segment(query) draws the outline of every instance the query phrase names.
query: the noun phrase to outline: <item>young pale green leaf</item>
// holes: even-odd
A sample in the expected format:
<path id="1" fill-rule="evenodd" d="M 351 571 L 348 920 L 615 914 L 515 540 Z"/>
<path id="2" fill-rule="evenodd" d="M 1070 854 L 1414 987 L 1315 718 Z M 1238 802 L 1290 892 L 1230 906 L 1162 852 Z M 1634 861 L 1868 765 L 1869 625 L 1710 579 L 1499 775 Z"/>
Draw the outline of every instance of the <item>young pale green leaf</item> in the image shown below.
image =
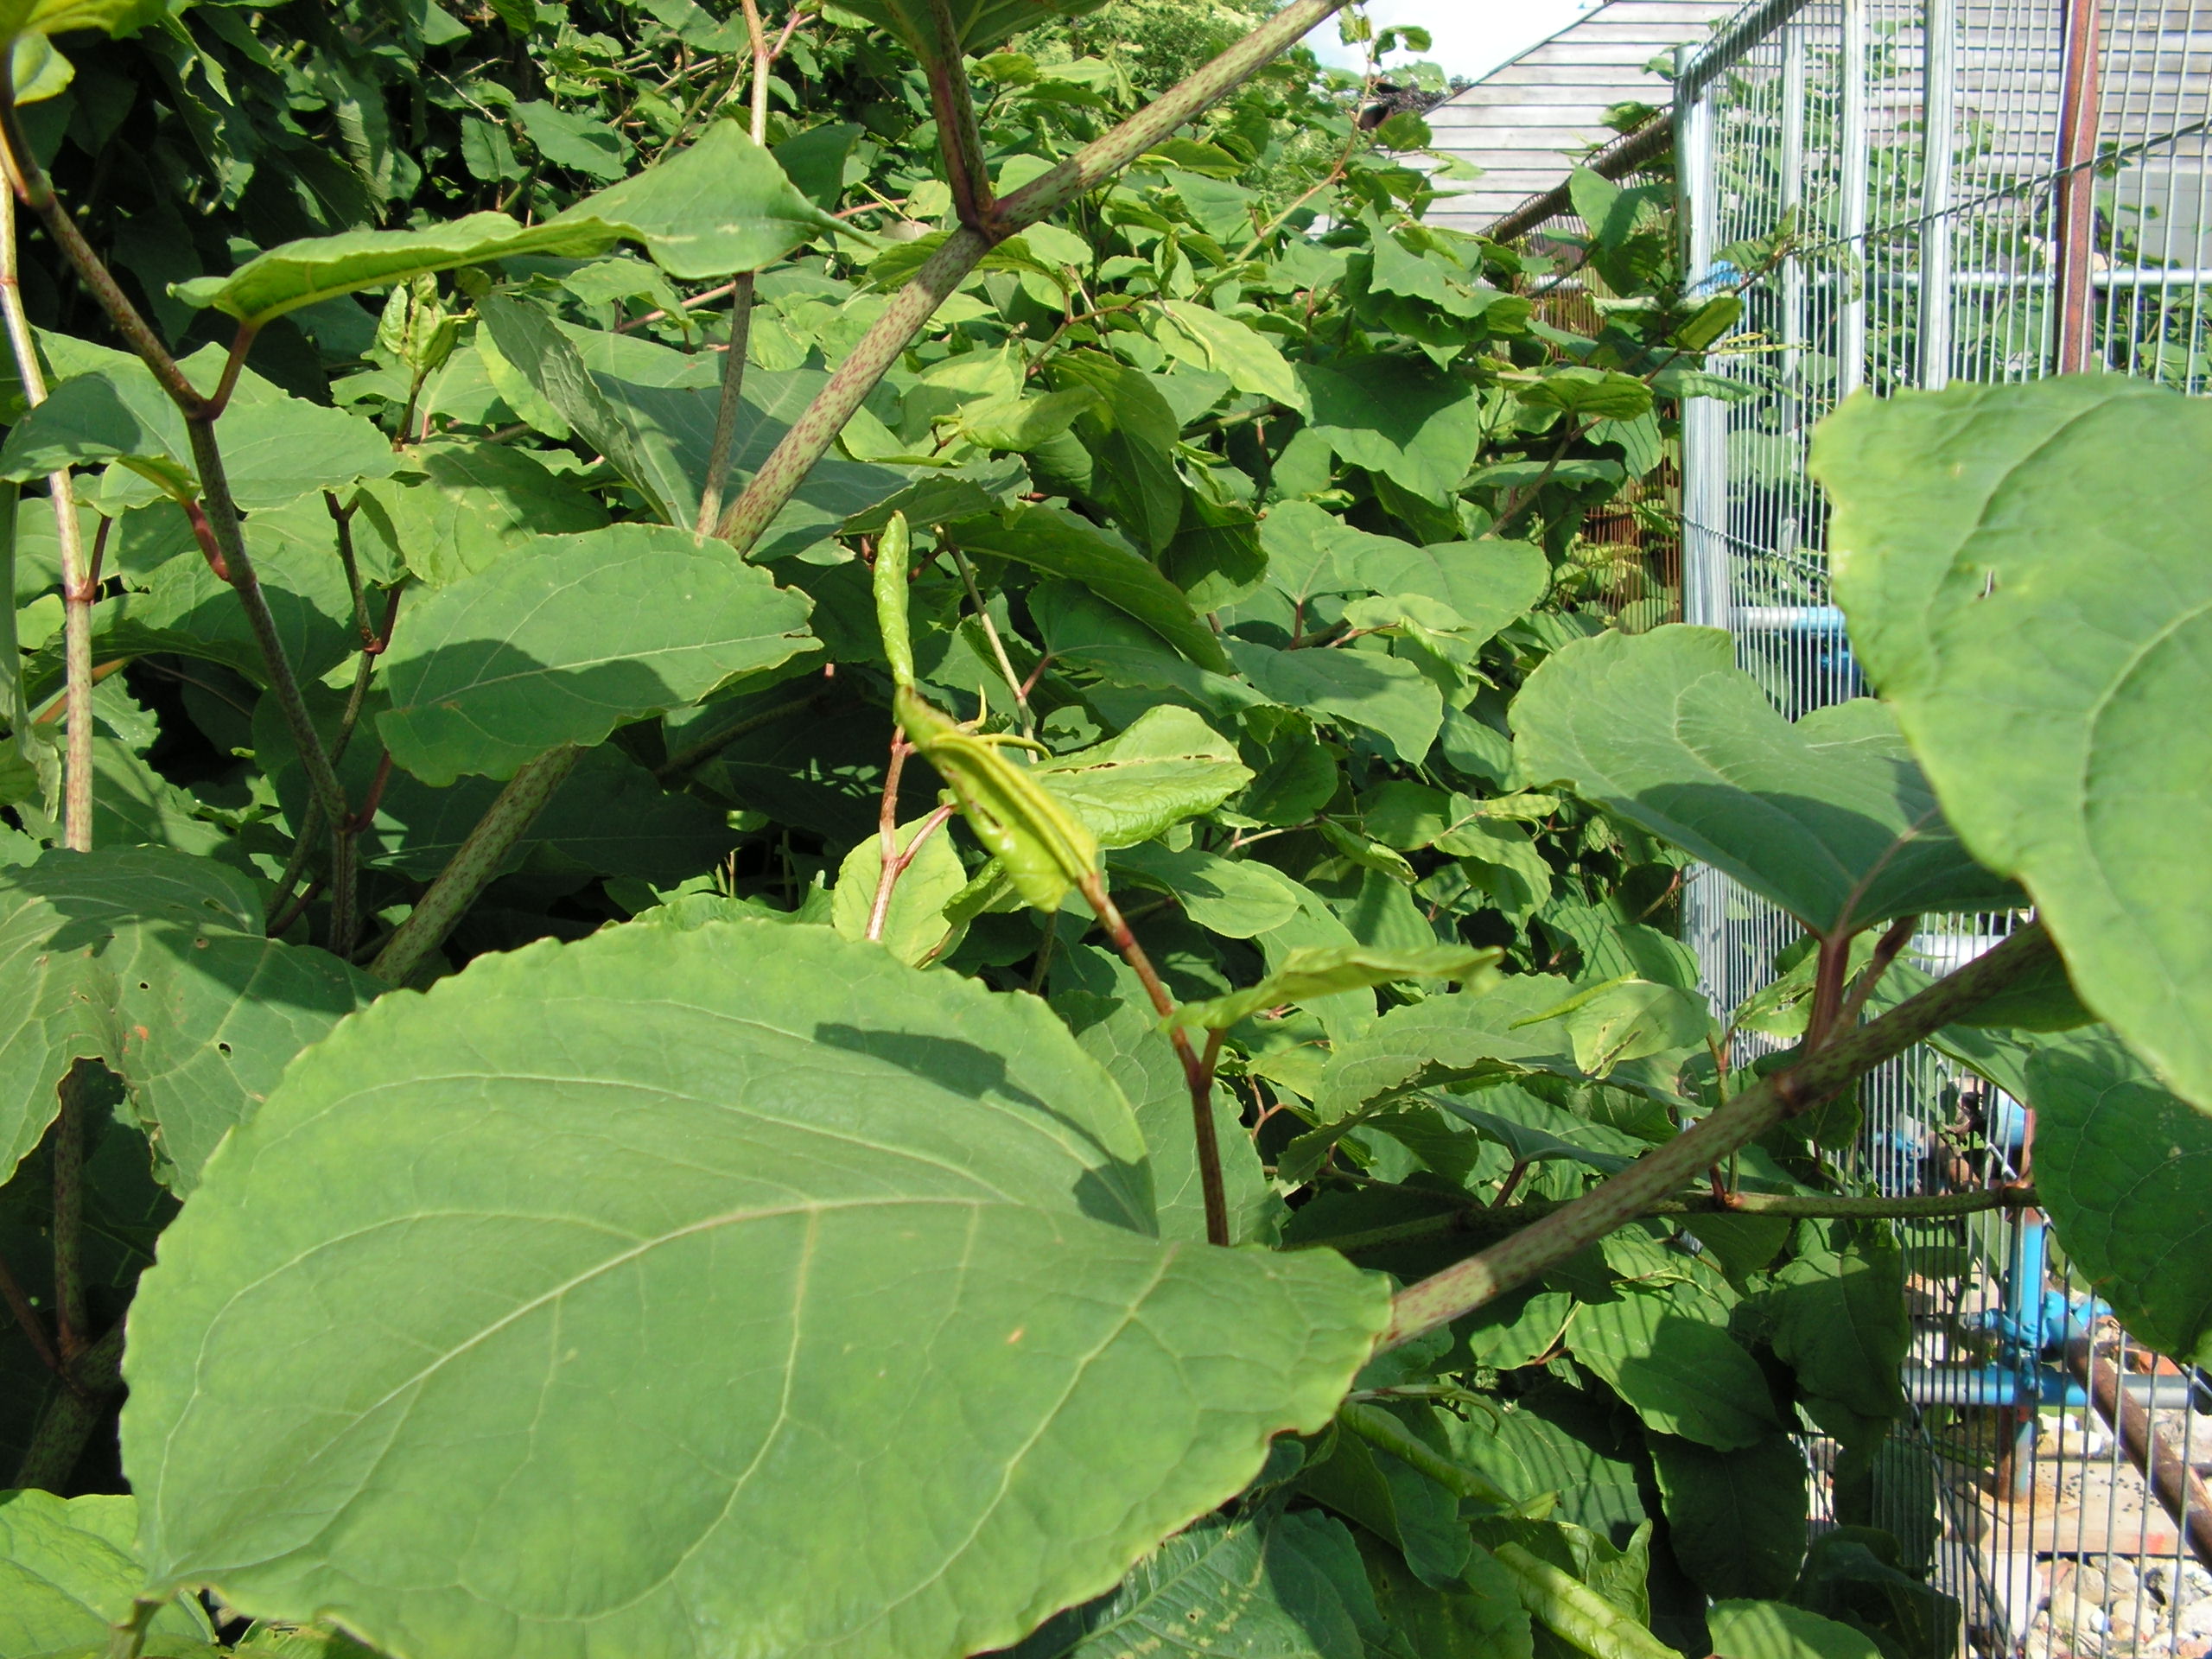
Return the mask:
<path id="1" fill-rule="evenodd" d="M 0 6 L 0 41 L 12 41 L 23 35 L 46 36 L 93 30 L 111 35 L 126 34 L 166 15 L 159 0 L 8 0 Z"/>
<path id="2" fill-rule="evenodd" d="M 1077 583 L 1144 624 L 1199 666 L 1226 673 L 1230 668 L 1216 634 L 1192 610 L 1190 601 L 1149 560 L 1071 512 L 1047 506 L 1023 506 L 1001 518 L 973 518 L 950 526 L 947 534 L 963 549 L 993 554 Z"/>
<path id="3" fill-rule="evenodd" d="M 173 292 L 188 305 L 213 308 L 256 327 L 296 309 L 368 288 L 403 284 L 418 276 L 519 257 L 590 259 L 624 240 L 638 242 L 670 275 L 700 281 L 760 269 L 817 234 L 845 228 L 796 191 L 770 153 L 753 144 L 738 124 L 725 120 L 711 125 L 696 143 L 539 224 L 524 227 L 507 214 L 486 211 L 421 230 L 352 232 L 289 242 L 254 257 L 226 277 L 204 276 L 177 283 Z"/>
<path id="4" fill-rule="evenodd" d="M 1669 625 L 1639 636 L 1610 632 L 1573 643 L 1545 661 L 1514 702 L 1511 714 L 1523 774 L 1533 780 L 1565 780 L 1577 793 L 1722 869 L 1822 936 L 1846 935 L 1897 917 L 1929 911 L 1996 909 L 2018 903 L 2018 889 L 1978 865 L 1960 843 L 1883 706 L 1861 699 L 1786 721 L 1748 674 L 1735 667 L 1733 641 L 1722 631 Z"/>
<path id="5" fill-rule="evenodd" d="M 1043 760 L 1033 770 L 1039 785 L 1078 815 L 1106 849 L 1134 848 L 1155 839 L 1176 823 L 1214 810 L 1252 779 L 1236 747 L 1190 710 L 1173 704 L 1150 708 L 1125 730 L 1090 747 Z"/>
<path id="6" fill-rule="evenodd" d="M 1028 904 L 1048 912 L 1057 910 L 1071 887 L 1078 886 L 1102 868 L 1098 839 L 1079 815 L 1039 784 L 1036 769 L 1014 764 L 1005 756 L 1003 742 L 962 729 L 909 687 L 897 688 L 893 712 L 906 737 L 951 787 L 976 836 L 999 861 L 1004 873 Z"/>
<path id="7" fill-rule="evenodd" d="M 133 1304 L 124 1439 L 150 1587 L 207 1584 L 251 1615 L 335 1618 L 380 1648 L 429 1659 L 550 1659 L 607 1644 L 639 1653 L 689 1651 L 707 1626 L 734 1648 L 853 1659 L 949 1659 L 1015 1642 L 1053 1611 L 1110 1589 L 1147 1551 L 1247 1484 L 1275 1433 L 1321 1429 L 1388 1317 L 1386 1286 L 1320 1251 L 1290 1257 L 1158 1240 L 1141 1142 L 1127 1103 L 1041 1003 L 906 966 L 823 929 L 740 921 L 681 931 L 617 926 L 583 942 L 483 957 L 424 995 L 388 999 L 308 1055 L 213 1166 Z"/>
<path id="8" fill-rule="evenodd" d="M 2202 528 L 2212 508 L 2212 412 L 2197 401 L 2120 377 L 2064 376 L 2028 385 L 1972 387 L 1849 404 L 1821 429 L 1811 464 L 1834 499 L 1834 591 L 1851 621 L 1853 645 L 1968 847 L 1993 868 L 2020 877 L 2066 957 L 2080 996 L 2198 1106 L 2212 1109 L 2212 875 L 2200 853 L 2212 840 L 2212 730 L 2198 714 L 2211 698 L 2212 568 L 2201 557 Z"/>
<path id="9" fill-rule="evenodd" d="M 2098 1029 L 2051 1039 L 2025 1064 L 2025 1097 L 2036 1112 L 2036 1185 L 2069 1259 L 2140 1342 L 2183 1363 L 2212 1363 L 2212 1230 L 2204 1204 L 2207 1174 L 2212 1172 L 2212 1120 L 2174 1096 L 2142 1063 L 2106 1032 Z"/>
<path id="10" fill-rule="evenodd" d="M 207 861 L 159 848 L 49 852 L 31 866 L 0 871 L 0 1173 L 10 1172 L 38 1141 L 57 1110 L 56 1087 L 77 1058 L 96 1058 L 121 1077 L 161 1159 L 163 1180 L 188 1192 L 223 1133 L 251 1114 L 294 1056 L 384 988 L 323 951 L 266 939 L 258 898 L 246 877 Z"/>
<path id="11" fill-rule="evenodd" d="M 0 1491 L 0 1653 L 13 1658 L 84 1649 L 104 1652 L 113 1633 L 111 1627 L 128 1618 L 143 1581 L 143 1570 L 134 1558 L 135 1503 L 129 1496 L 95 1495 L 65 1499 L 41 1490 Z M 179 1597 L 156 1611 L 147 1630 L 151 1651 L 162 1652 L 169 1643 L 211 1643 L 213 1634 L 197 1605 Z"/>
<path id="12" fill-rule="evenodd" d="M 726 544 L 664 526 L 620 524 L 569 537 L 545 537 L 486 571 L 435 591 L 411 607 L 381 671 L 391 701 L 377 728 L 397 764 L 425 782 L 442 785 L 466 773 L 502 778 L 560 744 L 596 745 L 619 723 L 690 703 L 737 674 L 775 665 L 815 645 L 804 629 L 811 602 L 738 557 Z"/>
<path id="13" fill-rule="evenodd" d="M 905 514 L 894 512 L 878 541 L 872 571 L 872 591 L 879 632 L 895 687 L 912 690 L 915 683 L 908 601 L 908 565 L 912 539 Z"/>
<path id="14" fill-rule="evenodd" d="M 1868 1631 L 1777 1600 L 1735 1600 L 1718 1602 L 1707 1615 L 1716 1659 L 1881 1659 L 1886 1650 Z"/>
<path id="15" fill-rule="evenodd" d="M 949 932 L 944 906 L 968 885 L 969 878 L 948 836 L 938 825 L 917 849 L 914 838 L 927 819 L 899 825 L 895 834 L 899 851 L 913 855 L 894 885 L 879 938 L 885 948 L 904 963 L 918 963 L 944 944 Z M 840 865 L 834 893 L 830 922 L 841 937 L 856 941 L 866 938 L 876 899 L 882 867 L 881 839 L 871 836 L 856 843 Z"/>
<path id="16" fill-rule="evenodd" d="M 1512 1575 L 1524 1606 L 1535 1621 L 1572 1649 L 1593 1659 L 1664 1659 L 1676 1653 L 1629 1612 L 1557 1566 L 1541 1560 L 1517 1543 L 1501 1543 L 1494 1553 L 1496 1560 Z"/>
<path id="17" fill-rule="evenodd" d="M 1347 991 L 1424 978 L 1481 982 L 1503 956 L 1501 951 L 1440 945 L 1431 949 L 1382 952 L 1363 946 L 1294 949 L 1280 967 L 1252 988 L 1221 997 L 1180 1004 L 1168 1019 L 1173 1025 L 1223 1031 L 1262 1010 Z"/>

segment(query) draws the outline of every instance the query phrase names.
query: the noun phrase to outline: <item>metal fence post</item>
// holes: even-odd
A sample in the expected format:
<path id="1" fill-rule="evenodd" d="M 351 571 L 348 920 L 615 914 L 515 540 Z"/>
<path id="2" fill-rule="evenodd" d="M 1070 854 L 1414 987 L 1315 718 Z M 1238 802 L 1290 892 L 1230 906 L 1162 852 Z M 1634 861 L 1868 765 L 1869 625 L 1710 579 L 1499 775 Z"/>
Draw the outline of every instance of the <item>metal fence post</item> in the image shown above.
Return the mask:
<path id="1" fill-rule="evenodd" d="M 1867 356 L 1868 207 L 1869 130 L 1868 126 L 1867 0 L 1841 0 L 1840 73 L 1842 79 L 1840 122 L 1841 277 L 1844 289 L 1839 310 L 1837 348 L 1837 395 L 1839 402 L 1865 385 Z"/>
<path id="2" fill-rule="evenodd" d="M 1924 0 L 1923 129 L 1923 167 L 1920 255 L 1918 377 L 1922 386 L 1934 391 L 1947 385 L 1950 375 L 1953 320 L 1953 226 L 1949 217 L 1956 137 L 1956 0 Z"/>
<path id="3" fill-rule="evenodd" d="M 1716 398 L 1685 399 L 1681 412 L 1682 472 L 1683 617 L 1690 623 L 1726 627 L 1729 620 L 1726 543 L 1726 410 Z M 1691 283 L 1703 280 L 1713 265 L 1718 204 L 1713 153 L 1713 88 L 1710 83 L 1697 87 L 1687 99 L 1676 99 L 1678 204 L 1686 226 L 1685 270 Z M 1689 64 L 1688 48 L 1677 53 L 1677 77 Z"/>

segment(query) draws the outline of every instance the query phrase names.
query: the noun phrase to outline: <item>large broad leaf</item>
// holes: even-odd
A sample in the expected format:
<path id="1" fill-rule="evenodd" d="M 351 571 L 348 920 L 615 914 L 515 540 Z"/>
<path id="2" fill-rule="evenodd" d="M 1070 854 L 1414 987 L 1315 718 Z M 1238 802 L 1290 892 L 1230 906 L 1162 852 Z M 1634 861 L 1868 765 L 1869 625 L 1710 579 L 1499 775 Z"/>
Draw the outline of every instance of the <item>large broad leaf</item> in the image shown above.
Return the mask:
<path id="1" fill-rule="evenodd" d="M 1796 1254 L 1777 1274 L 1764 1300 L 1772 1319 L 1775 1351 L 1794 1370 L 1808 1408 L 1825 1418 L 1822 1405 L 1839 1407 L 1856 1418 L 1885 1421 L 1901 1415 L 1905 1405 L 1898 1375 L 1911 1343 L 1911 1328 L 1907 1317 L 1903 1253 L 1886 1224 L 1823 1221 L 1800 1224 Z"/>
<path id="2" fill-rule="evenodd" d="M 1366 553 L 1352 567 L 1359 585 L 1388 598 L 1414 596 L 1444 606 L 1459 625 L 1456 631 L 1478 644 L 1525 613 L 1542 598 L 1551 584 L 1551 569 L 1541 550 L 1529 543 L 1497 539 L 1421 546 L 1398 542 L 1389 554 Z"/>
<path id="3" fill-rule="evenodd" d="M 1808 1480 L 1804 1454 L 1793 1437 L 1776 1433 L 1739 1450 L 1720 1452 L 1675 1436 L 1653 1435 L 1649 1443 L 1675 1559 L 1707 1595 L 1784 1597 L 1795 1584 L 1804 1557 L 1808 1535 Z"/>
<path id="4" fill-rule="evenodd" d="M 1164 704 L 1147 710 L 1124 731 L 1095 746 L 1044 761 L 1033 769 L 1039 784 L 1077 813 L 1107 849 L 1134 848 L 1154 839 L 1179 823 L 1216 808 L 1252 779 L 1236 747 L 1187 709 Z"/>
<path id="5" fill-rule="evenodd" d="M 725 544 L 666 527 L 623 524 L 573 536 L 544 537 L 487 570 L 435 591 L 410 609 L 381 673 L 392 702 L 377 726 L 397 763 L 428 783 L 448 784 L 464 772 L 506 778 L 531 759 L 561 744 L 596 745 L 619 723 L 690 703 L 737 674 L 776 664 L 815 644 L 804 630 L 811 603 L 741 559 Z"/>
<path id="6" fill-rule="evenodd" d="M 957 71 L 962 54 L 979 57 L 1011 35 L 1061 18 L 1079 16 L 1096 9 L 1104 0 L 952 0 L 946 10 L 955 39 L 944 41 L 937 23 L 935 9 L 925 0 L 856 0 L 849 9 L 894 33 L 925 62 L 950 62 Z"/>
<path id="7" fill-rule="evenodd" d="M 2202 558 L 2202 530 L 2212 504 L 2212 410 L 2199 402 L 2120 378 L 2066 376 L 2024 386 L 1968 387 L 1848 405 L 1821 429 L 1813 463 L 1834 499 L 1835 590 L 1864 665 L 1899 721 L 1965 842 L 1993 868 L 2020 876 L 2065 955 L 2082 998 L 2197 1104 L 2212 1108 L 2212 880 L 2200 852 L 2212 839 L 2212 730 L 2200 715 L 2212 693 L 2212 567 Z"/>
<path id="8" fill-rule="evenodd" d="M 740 124 L 724 120 L 711 125 L 696 143 L 540 224 L 525 227 L 505 213 L 486 212 L 421 230 L 353 232 L 290 242 L 256 257 L 226 277 L 199 277 L 175 285 L 176 297 L 258 326 L 283 314 L 365 288 L 402 283 L 421 275 L 524 256 L 588 259 L 625 239 L 640 243 L 660 266 L 679 278 L 702 280 L 761 269 L 818 233 L 844 228 L 794 188 L 771 153 L 753 143 Z"/>
<path id="9" fill-rule="evenodd" d="M 131 358 L 59 382 L 49 397 L 13 428 L 0 451 L 0 476 L 22 481 L 69 467 L 118 461 L 129 474 L 110 473 L 101 488 L 102 499 L 118 508 L 138 505 L 161 493 L 188 500 L 200 494 L 199 473 L 182 416 L 143 365 Z M 263 396 L 239 396 L 218 428 L 226 477 L 236 504 L 246 510 L 281 506 L 311 493 L 389 474 L 397 464 L 388 440 L 372 423 L 355 415 L 278 394 L 264 385 Z"/>
<path id="10" fill-rule="evenodd" d="M 1981 868 L 1960 844 L 1884 709 L 1865 699 L 1833 706 L 1789 723 L 1733 661 L 1733 640 L 1719 630 L 1669 626 L 1639 636 L 1610 632 L 1573 643 L 1547 659 L 1515 701 L 1511 715 L 1523 772 L 1532 779 L 1562 779 L 1587 799 L 1671 841 L 1786 910 L 1815 933 L 1835 937 L 1918 912 L 2004 908 L 2019 901 L 2012 885 Z"/>
<path id="11" fill-rule="evenodd" d="M 2212 1122 L 2166 1090 L 2145 1067 L 2106 1032 L 2085 1032 L 2056 1039 L 2026 1062 L 2026 1095 L 2035 1109 L 2035 1171 L 2037 1190 L 2071 1261 L 2139 1340 L 2183 1363 L 2212 1363 L 2212 1218 L 2205 1202 L 2208 1174 L 2212 1174 Z"/>
<path id="12" fill-rule="evenodd" d="M 506 443 L 448 442 L 418 446 L 402 452 L 402 466 L 420 477 L 378 482 L 364 489 L 365 503 L 353 526 L 357 543 L 372 534 L 387 538 L 408 570 L 435 588 L 487 569 L 540 535 L 571 534 L 597 528 L 607 523 L 606 509 L 570 479 L 550 472 L 531 452 Z"/>
<path id="13" fill-rule="evenodd" d="M 1780 1428 L 1764 1375 L 1754 1358 L 1719 1325 L 1710 1323 L 1664 1289 L 1626 1283 L 1611 1300 L 1584 1301 L 1577 1309 L 1567 1338 L 1576 1357 L 1613 1388 L 1650 1428 L 1686 1438 L 1722 1452 L 1753 1446 Z"/>
<path id="14" fill-rule="evenodd" d="M 949 534 L 957 544 L 970 550 L 994 554 L 1078 583 L 1142 623 L 1200 666 L 1226 673 L 1229 665 L 1215 633 L 1195 613 L 1187 597 L 1150 562 L 1123 543 L 1070 512 L 1046 506 L 1026 506 L 1001 518 L 973 518 L 951 526 Z"/>
<path id="15" fill-rule="evenodd" d="M 1306 395 L 1274 340 L 1249 325 L 1191 301 L 1169 299 L 1161 307 L 1173 324 L 1197 345 L 1210 367 L 1226 377 L 1237 391 L 1269 398 L 1305 414 L 1309 408 Z"/>
<path id="16" fill-rule="evenodd" d="M 1149 1007 L 1083 990 L 1056 995 L 1052 1006 L 1075 1034 L 1079 1046 L 1105 1068 L 1132 1106 L 1147 1148 L 1160 1236 L 1203 1242 L 1206 1227 L 1187 1074 Z M 1236 1102 L 1225 1084 L 1217 1084 L 1213 1100 L 1216 1141 L 1223 1173 L 1233 1243 L 1270 1242 L 1278 1234 L 1285 1206 L 1272 1189 Z"/>
<path id="17" fill-rule="evenodd" d="M 1782 1602 L 1768 1600 L 1733 1600 L 1717 1603 L 1707 1615 L 1716 1659 L 1881 1659 L 1885 1649 L 1866 1631 Z"/>
<path id="18" fill-rule="evenodd" d="M 1160 1546 L 1113 1592 L 1056 1616 L 1009 1653 L 1008 1659 L 1132 1659 L 1158 1654 L 1180 1659 L 1369 1659 L 1362 1632 L 1379 1620 L 1359 1574 L 1360 1560 L 1351 1535 L 1341 1522 L 1312 1511 L 1253 1516 L 1211 1516 Z"/>
<path id="19" fill-rule="evenodd" d="M 1366 650 L 1320 648 L 1291 651 L 1234 639 L 1228 647 L 1236 664 L 1267 697 L 1337 724 L 1347 725 L 1372 734 L 1395 757 L 1416 765 L 1425 759 L 1441 724 L 1444 706 L 1436 687 L 1413 663 Z"/>
<path id="20" fill-rule="evenodd" d="M 629 927 L 477 961 L 423 996 L 387 1000 L 310 1053 L 212 1168 L 133 1306 L 124 1438 L 153 1586 L 210 1584 L 242 1611 L 294 1619 L 327 1614 L 387 1649 L 432 1659 L 721 1649 L 947 1659 L 1017 1640 L 1053 1611 L 1109 1590 L 1144 1552 L 1247 1484 L 1275 1433 L 1321 1428 L 1388 1317 L 1385 1287 L 1341 1262 L 1160 1242 L 1137 1126 L 1118 1090 L 1040 1003 L 914 969 L 823 929 L 741 921 L 685 931 Z"/>
<path id="21" fill-rule="evenodd" d="M 0 1656 L 14 1659 L 76 1649 L 105 1650 L 112 1634 L 111 1626 L 129 1618 L 144 1578 L 132 1552 L 136 1504 L 130 1496 L 87 1496 L 67 1500 L 41 1490 L 0 1491 Z M 188 1599 L 177 1599 L 156 1611 L 148 1630 L 149 1652 L 160 1653 L 174 1643 L 208 1643 L 213 1636 L 203 1614 Z"/>
<path id="22" fill-rule="evenodd" d="M 1379 354 L 1346 359 L 1327 367 L 1300 364 L 1295 372 L 1312 404 L 1311 427 L 1345 462 L 1385 474 L 1410 493 L 1431 501 L 1443 500 L 1457 489 L 1471 465 L 1485 429 L 1480 390 L 1410 358 Z"/>
<path id="23" fill-rule="evenodd" d="M 1325 1459 L 1301 1471 L 1297 1491 L 1334 1510 L 1397 1548 L 1417 1580 L 1434 1586 L 1454 1582 L 1469 1560 L 1473 1545 L 1460 1516 L 1460 1497 L 1395 1455 L 1346 1430 L 1340 1430 Z M 1430 1408 L 1383 1408 L 1411 1439 L 1449 1459 Z"/>
<path id="24" fill-rule="evenodd" d="M 268 940 L 253 884 L 226 868 L 163 849 L 141 848 L 83 854 L 54 850 L 29 867 L 0 871 L 0 1175 L 13 1171 L 57 1113 L 57 1085 L 78 1058 L 98 1059 L 125 1081 L 134 1109 L 162 1157 L 164 1180 L 188 1192 L 221 1135 L 255 1110 L 293 1057 L 383 987 L 321 950 Z"/>

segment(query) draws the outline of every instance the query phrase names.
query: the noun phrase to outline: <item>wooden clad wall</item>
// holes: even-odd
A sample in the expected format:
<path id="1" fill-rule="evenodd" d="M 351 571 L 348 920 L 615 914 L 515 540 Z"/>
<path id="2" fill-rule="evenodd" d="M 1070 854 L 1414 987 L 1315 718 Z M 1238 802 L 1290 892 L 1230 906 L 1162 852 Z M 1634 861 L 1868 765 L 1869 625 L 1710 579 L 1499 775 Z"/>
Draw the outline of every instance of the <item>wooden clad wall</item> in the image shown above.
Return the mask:
<path id="1" fill-rule="evenodd" d="M 1647 73 L 1646 65 L 1679 45 L 1703 39 L 1712 24 L 1735 11 L 1739 0 L 1607 0 L 1562 30 L 1503 66 L 1427 115 L 1438 147 L 1483 169 L 1469 192 L 1430 211 L 1430 220 L 1465 232 L 1480 229 L 1523 200 L 1559 183 L 1574 157 L 1615 136 L 1603 123 L 1607 108 L 1630 100 L 1664 106 L 1671 91 L 1666 78 Z"/>

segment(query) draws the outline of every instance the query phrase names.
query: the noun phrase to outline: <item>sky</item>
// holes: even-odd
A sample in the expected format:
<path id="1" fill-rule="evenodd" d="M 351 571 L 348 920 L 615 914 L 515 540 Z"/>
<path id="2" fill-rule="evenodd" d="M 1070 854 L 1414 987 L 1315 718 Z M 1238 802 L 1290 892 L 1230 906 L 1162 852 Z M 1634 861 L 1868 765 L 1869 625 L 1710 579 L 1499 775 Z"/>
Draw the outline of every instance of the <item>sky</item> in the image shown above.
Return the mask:
<path id="1" fill-rule="evenodd" d="M 1433 40 L 1427 54 L 1400 53 L 1385 60 L 1387 64 L 1425 57 L 1440 64 L 1446 74 L 1477 78 L 1571 22 L 1592 5 L 1577 0 L 1369 0 L 1364 9 L 1377 31 L 1395 24 L 1427 27 Z M 1357 68 L 1363 63 L 1360 48 L 1347 48 L 1339 42 L 1337 22 L 1332 18 L 1313 32 L 1306 40 L 1324 62 Z"/>

